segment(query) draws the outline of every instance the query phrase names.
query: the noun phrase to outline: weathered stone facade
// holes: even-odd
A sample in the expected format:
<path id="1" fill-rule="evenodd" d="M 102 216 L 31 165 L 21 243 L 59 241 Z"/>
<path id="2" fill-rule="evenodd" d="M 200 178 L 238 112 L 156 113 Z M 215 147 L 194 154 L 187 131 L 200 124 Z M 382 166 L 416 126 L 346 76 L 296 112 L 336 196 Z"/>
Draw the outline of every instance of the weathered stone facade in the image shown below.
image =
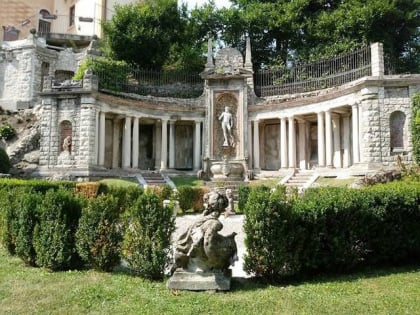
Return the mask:
<path id="1" fill-rule="evenodd" d="M 58 71 L 74 71 L 83 54 L 74 54 L 69 51 L 51 51 L 33 43 L 12 57 L 5 56 L 0 63 L 0 71 L 11 73 L 14 63 L 25 73 L 42 71 L 45 60 L 50 61 L 46 80 L 37 74 L 27 81 L 22 77 L 15 78 L 15 85 L 25 90 L 18 100 L 33 102 L 36 97 L 33 91 L 43 85 L 42 102 L 41 141 L 39 174 L 48 176 L 57 172 L 65 172 L 78 176 L 106 176 L 110 172 L 137 172 L 141 170 L 193 170 L 208 176 L 246 178 L 250 171 L 257 173 L 263 171 L 290 172 L 296 169 L 314 169 L 330 173 L 345 171 L 362 174 L 368 170 L 394 166 L 399 155 L 406 162 L 412 162 L 412 150 L 409 126 L 411 119 L 411 98 L 420 91 L 420 74 L 384 76 L 382 45 L 372 44 L 372 75 L 351 82 L 338 87 L 298 94 L 259 98 L 254 95 L 251 57 L 248 45 L 245 59 L 236 49 L 221 49 L 215 59 L 209 58 L 202 76 L 205 80 L 203 96 L 193 99 L 162 98 L 98 90 L 97 79 L 87 72 L 81 86 L 52 87 L 51 83 Z M 229 107 L 233 122 L 231 143 L 225 145 L 223 129 L 219 118 L 225 107 Z M 72 142 L 64 148 L 63 143 L 65 138 Z M 4 100 L 4 87 L 1 96 Z"/>

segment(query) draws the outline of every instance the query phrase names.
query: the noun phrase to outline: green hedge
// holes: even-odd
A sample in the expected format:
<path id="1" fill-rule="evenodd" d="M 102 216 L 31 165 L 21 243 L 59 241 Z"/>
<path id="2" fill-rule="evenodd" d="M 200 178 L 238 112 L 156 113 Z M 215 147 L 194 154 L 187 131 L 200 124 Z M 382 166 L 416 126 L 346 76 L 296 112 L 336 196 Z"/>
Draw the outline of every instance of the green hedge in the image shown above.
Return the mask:
<path id="1" fill-rule="evenodd" d="M 70 190 L 75 188 L 76 182 L 66 181 L 50 181 L 38 179 L 25 180 L 21 179 L 7 178 L 0 178 L 0 189 L 2 188 L 11 189 L 17 187 L 25 187 L 30 188 L 37 192 L 44 193 L 51 189 L 58 190 L 59 188 L 68 189 Z"/>
<path id="2" fill-rule="evenodd" d="M 347 188 L 320 188 L 308 190 L 302 198 L 288 199 L 283 191 L 279 190 L 273 194 L 266 188 L 252 188 L 245 210 L 246 218 L 244 226 L 248 253 L 245 257 L 245 271 L 272 281 L 281 280 L 288 277 L 304 277 L 323 272 L 346 272 L 365 266 L 388 264 L 400 264 L 416 262 L 420 257 L 420 182 L 394 182 L 358 190 Z"/>
<path id="3" fill-rule="evenodd" d="M 123 255 L 129 266 L 137 273 L 145 278 L 156 279 L 161 279 L 169 262 L 169 253 L 171 242 L 171 235 L 175 228 L 175 219 L 173 216 L 173 209 L 170 207 L 163 207 L 162 202 L 156 194 L 147 192 L 140 196 L 127 214 L 125 226 L 126 229 L 123 244 Z"/>
<path id="4" fill-rule="evenodd" d="M 413 153 L 414 157 L 418 165 L 419 163 L 420 165 L 420 92 L 413 97 L 412 104 L 412 110 L 411 133 L 412 137 Z"/>
<path id="5" fill-rule="evenodd" d="M 83 208 L 76 235 L 76 247 L 79 254 L 85 262 L 89 263 L 94 268 L 105 271 L 109 271 L 120 263 L 120 247 L 122 239 L 122 232 L 119 226 L 120 220 L 120 213 L 119 200 L 111 194 L 106 195 L 104 194 L 96 198 L 89 200 L 87 206 Z"/>
<path id="6" fill-rule="evenodd" d="M 183 213 L 184 212 L 191 211 L 196 212 L 200 212 L 204 210 L 203 201 L 203 197 L 207 190 L 206 188 L 200 187 L 194 187 L 184 185 L 177 187 L 178 193 L 178 197 L 179 205 Z"/>
<path id="7" fill-rule="evenodd" d="M 0 173 L 4 173 L 5 174 L 9 173 L 11 166 L 10 160 L 6 152 L 3 148 L 0 148 Z"/>

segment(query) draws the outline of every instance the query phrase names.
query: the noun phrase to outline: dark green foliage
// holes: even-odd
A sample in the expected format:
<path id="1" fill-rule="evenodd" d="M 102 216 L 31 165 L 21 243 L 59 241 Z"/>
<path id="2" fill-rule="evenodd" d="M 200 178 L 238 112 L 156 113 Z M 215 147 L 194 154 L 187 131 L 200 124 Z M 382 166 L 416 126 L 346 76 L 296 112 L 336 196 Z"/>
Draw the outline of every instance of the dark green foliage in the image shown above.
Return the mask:
<path id="1" fill-rule="evenodd" d="M 305 277 L 321 272 L 347 272 L 361 267 L 385 264 L 394 264 L 415 263 L 420 257 L 420 182 L 393 182 L 357 190 L 348 188 L 319 188 L 309 189 L 302 198 L 286 199 L 284 193 L 269 193 L 268 188 L 257 188 L 252 190 L 245 208 L 246 219 L 244 227 L 248 253 L 245 259 L 245 269 L 271 281 L 289 277 Z"/>
<path id="2" fill-rule="evenodd" d="M 54 270 L 63 270 L 80 267 L 80 258 L 77 254 L 75 246 L 75 236 L 81 212 L 82 202 L 70 192 L 63 189 L 59 189 L 55 191 L 50 190 L 46 193 L 40 205 L 40 223 L 36 226 L 34 234 L 34 245 L 37 257 L 36 260 L 37 265 Z"/>
<path id="3" fill-rule="evenodd" d="M 156 279 L 162 279 L 165 268 L 169 261 L 169 253 L 171 242 L 171 235 L 175 228 L 175 220 L 172 214 L 174 210 L 170 207 L 163 207 L 162 203 L 155 194 L 147 192 L 139 197 L 127 215 L 126 229 L 123 244 L 123 255 L 131 268 L 137 273 L 145 278 Z"/>
<path id="4" fill-rule="evenodd" d="M 246 203 L 247 203 L 251 188 L 247 185 L 240 185 L 238 189 L 238 207 L 240 212 L 243 212 L 245 208 Z"/>
<path id="5" fill-rule="evenodd" d="M 171 186 L 167 184 L 165 184 L 161 186 L 160 198 L 163 200 L 168 200 L 172 199 L 173 190 Z"/>
<path id="6" fill-rule="evenodd" d="M 15 211 L 15 207 L 14 202 L 19 194 L 18 190 L 12 190 L 4 188 L 0 188 L 0 197 L 1 231 L 1 242 L 10 254 L 14 255 L 16 252 L 16 240 L 19 228 L 18 227 L 18 221 L 17 212 Z"/>
<path id="7" fill-rule="evenodd" d="M 2 178 L 0 181 L 0 188 L 4 188 L 11 189 L 15 187 L 27 187 L 37 192 L 44 193 L 51 189 L 56 190 L 60 188 L 71 190 L 73 190 L 75 186 L 75 182 L 65 181 L 50 181 L 34 179 L 29 180 L 25 180 L 10 178 Z"/>
<path id="8" fill-rule="evenodd" d="M 412 111 L 411 132 L 412 137 L 413 153 L 414 157 L 418 165 L 419 163 L 420 165 L 420 93 L 414 96 L 412 102 Z"/>
<path id="9" fill-rule="evenodd" d="M 11 164 L 8 156 L 6 152 L 3 148 L 0 148 L 0 173 L 5 173 L 6 175 L 9 171 L 11 167 Z"/>
<path id="10" fill-rule="evenodd" d="M 0 128 L 0 139 L 9 140 L 13 138 L 16 134 L 16 133 L 15 129 L 11 126 L 7 124 L 5 125 L 1 125 Z"/>
<path id="11" fill-rule="evenodd" d="M 42 195 L 29 189 L 16 188 L 17 193 L 14 209 L 17 213 L 17 226 L 18 228 L 16 238 L 16 255 L 19 256 L 27 265 L 35 266 L 36 259 L 36 255 L 33 243 L 33 236 L 35 227 L 39 222 L 39 216 L 38 207 L 42 200 Z"/>
<path id="12" fill-rule="evenodd" d="M 80 257 L 90 264 L 94 268 L 106 271 L 110 271 L 114 267 L 120 263 L 120 244 L 122 240 L 122 232 L 119 226 L 120 209 L 118 199 L 111 195 L 100 195 L 98 198 L 89 200 L 87 206 L 82 211 L 78 229 L 76 233 L 76 247 Z"/>
<path id="13" fill-rule="evenodd" d="M 116 198 L 118 202 L 118 206 L 120 210 L 120 213 L 122 213 L 131 207 L 138 197 L 144 193 L 143 189 L 139 186 L 120 187 L 110 186 L 105 185 L 101 184 L 99 188 L 98 195 L 104 194 L 111 195 Z"/>
<path id="14" fill-rule="evenodd" d="M 184 212 L 193 208 L 194 204 L 194 191 L 193 187 L 189 186 L 184 186 L 184 185 L 178 187 L 178 198 L 180 209 Z"/>

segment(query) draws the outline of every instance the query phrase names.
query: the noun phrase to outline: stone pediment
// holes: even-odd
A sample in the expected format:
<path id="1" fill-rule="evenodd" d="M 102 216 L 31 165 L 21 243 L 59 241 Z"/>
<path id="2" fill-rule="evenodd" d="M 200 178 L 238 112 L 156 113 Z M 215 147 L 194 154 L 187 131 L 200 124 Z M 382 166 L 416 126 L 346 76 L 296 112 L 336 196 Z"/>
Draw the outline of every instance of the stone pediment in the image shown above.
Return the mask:
<path id="1" fill-rule="evenodd" d="M 216 56 L 215 61 L 215 66 L 207 69 L 201 73 L 202 78 L 207 79 L 218 79 L 222 78 L 243 77 L 247 77 L 252 75 L 252 71 L 244 68 L 244 63 L 242 54 L 238 50 L 234 48 L 224 48 L 219 51 Z"/>

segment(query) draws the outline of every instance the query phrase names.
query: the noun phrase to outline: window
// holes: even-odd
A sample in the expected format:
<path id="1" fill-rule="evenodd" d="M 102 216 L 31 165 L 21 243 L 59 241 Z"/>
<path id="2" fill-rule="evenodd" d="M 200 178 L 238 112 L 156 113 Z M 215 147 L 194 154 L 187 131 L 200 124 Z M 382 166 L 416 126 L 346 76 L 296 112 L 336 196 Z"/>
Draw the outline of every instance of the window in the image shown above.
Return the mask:
<path id="1" fill-rule="evenodd" d="M 74 5 L 70 8 L 69 17 L 69 26 L 74 26 L 75 22 L 75 7 Z"/>

